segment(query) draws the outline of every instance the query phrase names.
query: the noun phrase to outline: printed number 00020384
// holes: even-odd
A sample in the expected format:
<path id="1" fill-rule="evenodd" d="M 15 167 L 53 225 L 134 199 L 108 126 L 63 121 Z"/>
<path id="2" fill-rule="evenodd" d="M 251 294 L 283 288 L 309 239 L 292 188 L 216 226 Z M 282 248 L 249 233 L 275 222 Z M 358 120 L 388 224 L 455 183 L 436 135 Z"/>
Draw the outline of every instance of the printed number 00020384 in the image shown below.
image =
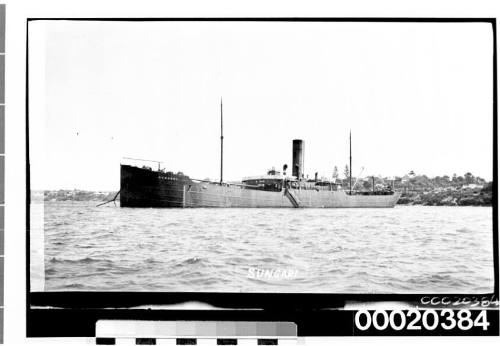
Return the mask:
<path id="1" fill-rule="evenodd" d="M 357 311 L 355 317 L 355 324 L 357 329 L 363 331 L 367 330 L 372 326 L 378 330 L 383 330 L 390 328 L 397 331 L 405 329 L 408 330 L 419 330 L 423 329 L 430 330 L 434 330 L 439 326 L 445 330 L 450 330 L 456 328 L 463 330 L 468 330 L 474 327 L 479 327 L 486 331 L 490 324 L 487 320 L 486 310 L 482 310 L 474 319 L 470 310 L 461 309 L 455 315 L 455 311 L 450 309 L 436 310 L 429 309 L 421 311 L 421 310 L 412 309 L 407 311 L 397 310 L 393 310 L 388 312 L 384 310 L 377 310 L 373 311 L 361 310 Z"/>

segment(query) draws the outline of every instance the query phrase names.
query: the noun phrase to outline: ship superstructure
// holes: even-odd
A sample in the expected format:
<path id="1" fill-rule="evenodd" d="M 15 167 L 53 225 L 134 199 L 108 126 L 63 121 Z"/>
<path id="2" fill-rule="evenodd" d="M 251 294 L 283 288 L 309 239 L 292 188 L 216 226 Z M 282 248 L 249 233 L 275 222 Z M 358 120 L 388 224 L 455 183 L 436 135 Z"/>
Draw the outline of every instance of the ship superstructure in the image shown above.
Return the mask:
<path id="1" fill-rule="evenodd" d="M 337 181 L 333 180 L 318 179 L 317 172 L 314 179 L 308 179 L 304 174 L 305 142 L 299 138 L 292 141 L 292 176 L 287 176 L 286 171 L 288 167 L 284 164 L 282 173 L 273 168 L 266 175 L 243 178 L 241 182 L 235 183 L 228 183 L 223 181 L 223 153 L 222 100 L 221 103 L 221 130 L 220 181 L 216 182 L 191 178 L 181 172 L 177 173 L 166 171 L 158 166 L 158 171 L 146 166 L 140 167 L 122 164 L 120 172 L 120 207 L 150 207 L 173 208 L 214 207 L 231 208 L 235 207 L 246 208 L 347 208 L 362 207 L 366 208 L 385 207 L 394 207 L 401 194 L 389 188 L 382 191 L 354 191 L 352 185 L 352 157 L 350 149 L 349 182 L 349 189 L 343 189 Z"/>
<path id="2" fill-rule="evenodd" d="M 242 178 L 241 183 L 225 183 L 194 179 L 180 172 L 176 173 L 157 170 L 147 167 L 137 167 L 130 165 L 121 165 L 120 206 L 125 207 L 213 207 L 270 208 L 274 207 L 307 208 L 394 207 L 401 193 L 390 190 L 365 192 L 342 189 L 341 184 L 333 180 L 319 180 L 316 175 L 314 179 L 307 179 L 303 177 L 304 149 L 304 142 L 300 140 L 293 140 L 293 171 L 296 175 L 286 176 L 286 165 L 282 173 L 273 169 L 269 170 L 266 175 Z"/>

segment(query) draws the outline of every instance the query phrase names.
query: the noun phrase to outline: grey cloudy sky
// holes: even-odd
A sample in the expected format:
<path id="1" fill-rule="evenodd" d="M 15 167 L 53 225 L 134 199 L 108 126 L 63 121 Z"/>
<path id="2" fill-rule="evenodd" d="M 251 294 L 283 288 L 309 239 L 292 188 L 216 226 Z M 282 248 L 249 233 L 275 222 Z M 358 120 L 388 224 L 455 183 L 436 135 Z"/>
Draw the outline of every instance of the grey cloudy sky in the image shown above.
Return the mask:
<path id="1" fill-rule="evenodd" d="M 30 145 L 32 188 L 37 189 L 75 188 L 116 191 L 119 187 L 119 164 L 125 156 L 165 161 L 167 170 L 182 171 L 192 177 L 219 179 L 220 97 L 224 100 L 225 180 L 238 180 L 245 176 L 261 174 L 273 166 L 291 165 L 291 139 L 300 138 L 306 141 L 305 174 L 331 175 L 334 165 L 341 169 L 348 161 L 348 135 L 352 129 L 354 176 L 364 167 L 363 175 L 403 175 L 411 170 L 430 176 L 469 172 L 492 179 L 492 26 L 483 23 L 361 23 L 165 22 L 30 22 Z"/>

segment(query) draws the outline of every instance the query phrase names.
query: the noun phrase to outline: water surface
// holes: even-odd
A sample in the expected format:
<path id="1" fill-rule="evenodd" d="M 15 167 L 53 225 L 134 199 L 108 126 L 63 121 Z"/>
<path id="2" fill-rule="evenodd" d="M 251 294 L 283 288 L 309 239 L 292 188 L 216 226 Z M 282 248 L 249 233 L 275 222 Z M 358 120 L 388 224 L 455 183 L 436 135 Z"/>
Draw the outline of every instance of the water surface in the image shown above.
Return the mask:
<path id="1" fill-rule="evenodd" d="M 229 292 L 390 293 L 485 293 L 493 291 L 492 209 L 487 207 L 448 207 L 398 206 L 393 209 L 144 209 L 119 208 L 112 205 L 97 207 L 95 202 L 46 202 L 44 209 L 44 258 L 45 290 L 83 290 Z M 259 277 L 265 270 L 279 277 Z M 289 277 L 277 275 L 277 270 L 292 273 Z"/>

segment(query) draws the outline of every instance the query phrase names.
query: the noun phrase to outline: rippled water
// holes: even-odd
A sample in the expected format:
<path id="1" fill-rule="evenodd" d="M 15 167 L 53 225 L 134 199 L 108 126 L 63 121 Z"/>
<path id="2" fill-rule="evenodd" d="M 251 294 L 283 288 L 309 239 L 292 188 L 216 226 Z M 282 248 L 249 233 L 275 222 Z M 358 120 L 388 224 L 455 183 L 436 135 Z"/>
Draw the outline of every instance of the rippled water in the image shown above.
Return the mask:
<path id="1" fill-rule="evenodd" d="M 48 202 L 45 206 L 45 233 L 44 240 L 45 290 L 216 291 L 251 292 L 406 293 L 431 292 L 462 293 L 486 293 L 493 291 L 492 209 L 481 207 L 444 207 L 398 206 L 393 209 L 131 209 L 77 202 L 70 203 Z M 266 271 L 274 270 L 277 277 L 257 277 Z M 291 276 L 279 275 L 286 269 Z"/>

